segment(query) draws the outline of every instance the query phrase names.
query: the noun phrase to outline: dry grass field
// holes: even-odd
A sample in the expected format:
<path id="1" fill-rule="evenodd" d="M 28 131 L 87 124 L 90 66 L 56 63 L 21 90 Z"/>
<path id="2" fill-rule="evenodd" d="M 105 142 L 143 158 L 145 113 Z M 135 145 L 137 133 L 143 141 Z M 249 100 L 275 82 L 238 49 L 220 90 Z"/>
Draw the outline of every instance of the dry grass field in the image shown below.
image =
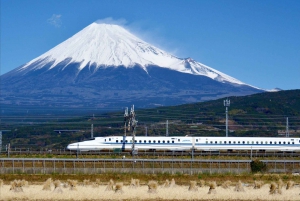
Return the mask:
<path id="1" fill-rule="evenodd" d="M 158 183 L 155 181 L 150 181 L 146 184 L 140 185 L 125 185 L 121 182 L 115 182 L 112 180 L 103 182 L 86 180 L 83 182 L 78 182 L 74 180 L 64 181 L 59 181 L 47 180 L 46 182 L 38 184 L 31 184 L 20 180 L 13 184 L 7 182 L 0 187 L 0 200 L 42 201 L 53 200 L 75 201 L 102 200 L 186 200 L 204 200 L 208 201 L 230 200 L 234 201 L 241 200 L 255 200 L 260 201 L 275 200 L 282 201 L 295 200 L 300 200 L 300 188 L 298 185 L 294 186 L 289 186 L 292 184 L 284 183 L 280 181 L 257 186 L 253 183 L 243 183 L 243 181 L 235 182 L 227 182 L 226 185 L 219 185 L 217 187 L 213 181 L 205 181 L 205 185 L 202 186 L 203 181 L 196 181 L 196 187 L 194 190 L 190 190 L 192 186 L 186 185 L 177 185 L 173 183 L 172 185 L 165 185 L 164 180 Z M 212 186 L 216 186 L 211 193 Z M 190 185 L 195 185 L 194 180 Z M 290 187 L 287 191 L 286 186 Z M 273 189 L 270 189 L 271 185 Z"/>

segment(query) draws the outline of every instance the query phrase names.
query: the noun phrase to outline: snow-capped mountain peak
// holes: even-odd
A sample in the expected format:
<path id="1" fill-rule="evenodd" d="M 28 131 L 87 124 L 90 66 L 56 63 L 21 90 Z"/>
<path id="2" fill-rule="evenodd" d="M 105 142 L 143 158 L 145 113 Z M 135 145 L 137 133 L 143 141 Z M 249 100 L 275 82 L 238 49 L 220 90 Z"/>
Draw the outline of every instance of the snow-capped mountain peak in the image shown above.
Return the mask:
<path id="1" fill-rule="evenodd" d="M 144 41 L 132 34 L 124 28 L 118 25 L 100 23 L 94 22 L 65 41 L 38 57 L 29 62 L 19 69 L 20 71 L 24 70 L 32 64 L 38 61 L 38 65 L 35 65 L 34 70 L 42 68 L 48 63 L 52 63 L 49 69 L 55 68 L 60 63 L 69 59 L 67 65 L 70 63 L 81 63 L 78 67 L 78 71 L 81 71 L 82 69 L 91 65 L 95 65 L 99 68 L 104 66 L 108 67 L 115 66 L 122 66 L 129 68 L 138 65 L 147 71 L 147 66 L 153 65 L 178 71 L 183 73 L 187 73 L 197 75 L 201 75 L 209 77 L 220 82 L 228 82 L 238 84 L 244 84 L 244 83 L 236 79 L 196 61 L 190 58 L 186 59 L 181 59 L 166 52 Z"/>

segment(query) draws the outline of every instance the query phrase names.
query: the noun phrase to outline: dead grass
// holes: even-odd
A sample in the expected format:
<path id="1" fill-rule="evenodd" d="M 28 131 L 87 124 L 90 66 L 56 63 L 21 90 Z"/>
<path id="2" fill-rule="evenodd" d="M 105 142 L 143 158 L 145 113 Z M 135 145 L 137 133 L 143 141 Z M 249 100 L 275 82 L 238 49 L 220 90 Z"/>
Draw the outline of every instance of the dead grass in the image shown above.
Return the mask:
<path id="1" fill-rule="evenodd" d="M 107 185 L 106 190 L 107 191 L 113 191 L 114 187 L 114 182 L 111 178 Z"/>
<path id="2" fill-rule="evenodd" d="M 140 183 L 139 179 L 135 179 L 131 178 L 130 188 L 131 187 L 132 188 L 136 188 L 140 186 Z"/>
<path id="3" fill-rule="evenodd" d="M 239 193 L 229 189 L 224 189 L 220 186 L 216 186 L 213 182 L 208 182 L 209 185 L 199 189 L 196 192 L 188 191 L 188 185 L 177 185 L 173 188 L 164 188 L 158 185 L 156 193 L 147 193 L 149 188 L 147 184 L 142 185 L 138 188 L 130 188 L 129 181 L 127 185 L 123 185 L 122 189 L 123 193 L 115 193 L 115 191 L 105 191 L 106 185 L 102 184 L 96 189 L 91 186 L 83 187 L 85 186 L 78 186 L 76 191 L 65 190 L 61 193 L 55 193 L 52 191 L 41 191 L 42 183 L 38 185 L 30 184 L 29 188 L 24 188 L 22 193 L 16 193 L 9 190 L 10 185 L 6 184 L 1 189 L 1 195 L 0 200 L 37 201 L 51 201 L 55 200 L 64 201 L 89 201 L 104 200 L 108 201 L 131 200 L 137 201 L 142 200 L 154 201 L 155 200 L 171 200 L 175 201 L 186 200 L 222 201 L 226 200 L 235 201 L 248 201 L 252 200 L 261 201 L 300 201 L 300 189 L 297 185 L 292 189 L 287 190 L 283 187 L 282 194 L 269 195 L 269 185 L 265 185 L 258 189 L 253 189 L 253 186 L 249 187 L 244 185 L 245 191 L 244 193 Z M 209 189 L 215 189 L 216 194 L 212 193 L 208 194 Z M 55 187 L 55 181 L 53 183 Z"/>
<path id="4" fill-rule="evenodd" d="M 167 178 L 163 185 L 164 188 L 169 188 L 170 186 L 170 182 Z"/>
<path id="5" fill-rule="evenodd" d="M 45 182 L 43 186 L 43 189 L 41 190 L 51 191 L 52 179 L 53 178 L 48 178 Z"/>
<path id="6" fill-rule="evenodd" d="M 148 182 L 148 193 L 157 193 L 158 182 L 156 181 L 151 180 L 151 181 Z"/>
<path id="7" fill-rule="evenodd" d="M 78 181 L 76 180 L 68 180 L 68 185 L 69 183 L 70 189 L 69 190 L 73 191 L 77 191 L 77 187 Z"/>
<path id="8" fill-rule="evenodd" d="M 241 181 L 239 181 L 236 185 L 234 189 L 234 191 L 239 192 L 245 192 L 245 190 Z"/>
<path id="9" fill-rule="evenodd" d="M 224 182 L 221 186 L 221 187 L 225 189 L 229 189 L 232 182 L 228 180 Z"/>
<path id="10" fill-rule="evenodd" d="M 176 187 L 176 183 L 174 178 L 172 178 L 171 182 L 170 187 Z"/>
<path id="11" fill-rule="evenodd" d="M 101 184 L 101 183 L 100 179 L 96 179 L 95 182 L 92 183 L 92 187 L 95 188 L 99 187 Z"/>
<path id="12" fill-rule="evenodd" d="M 286 189 L 287 190 L 292 189 L 294 186 L 294 181 L 290 180 L 287 182 Z"/>
<path id="13" fill-rule="evenodd" d="M 53 192 L 56 193 L 63 193 L 62 189 L 61 188 L 61 184 L 60 180 L 56 180 L 52 183 L 54 184 L 54 188 Z"/>
<path id="14" fill-rule="evenodd" d="M 205 180 L 200 180 L 199 182 L 199 186 L 202 187 L 206 186 L 205 185 Z"/>
<path id="15" fill-rule="evenodd" d="M 188 190 L 191 191 L 198 191 L 197 182 L 195 181 L 190 181 L 190 184 Z"/>
<path id="16" fill-rule="evenodd" d="M 120 183 L 116 183 L 115 188 L 115 193 L 123 193 L 122 187 L 123 189 L 123 184 L 121 181 Z"/>
<path id="17" fill-rule="evenodd" d="M 208 194 L 216 194 L 217 193 L 216 189 L 217 185 L 215 181 L 211 181 L 213 182 L 209 182 L 209 189 Z"/>
<path id="18" fill-rule="evenodd" d="M 254 189 L 260 189 L 264 184 L 264 182 L 262 181 L 254 181 Z"/>

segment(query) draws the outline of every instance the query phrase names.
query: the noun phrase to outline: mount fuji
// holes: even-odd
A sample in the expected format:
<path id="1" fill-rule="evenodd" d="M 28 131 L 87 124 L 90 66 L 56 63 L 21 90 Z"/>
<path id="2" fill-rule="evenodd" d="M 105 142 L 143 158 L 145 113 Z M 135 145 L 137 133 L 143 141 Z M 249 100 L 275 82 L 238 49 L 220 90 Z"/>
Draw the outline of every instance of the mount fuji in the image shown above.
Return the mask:
<path id="1" fill-rule="evenodd" d="M 244 83 L 232 77 L 196 61 L 191 58 L 179 58 L 164 51 L 140 39 L 119 25 L 99 23 L 94 22 L 65 41 L 36 58 L 21 66 L 1 76 L 2 87 L 0 103 L 4 105 L 17 105 L 57 107 L 109 107 L 113 108 L 133 103 L 140 107 L 150 107 L 158 105 L 172 105 L 209 100 L 233 95 L 238 96 L 262 92 L 263 90 Z"/>

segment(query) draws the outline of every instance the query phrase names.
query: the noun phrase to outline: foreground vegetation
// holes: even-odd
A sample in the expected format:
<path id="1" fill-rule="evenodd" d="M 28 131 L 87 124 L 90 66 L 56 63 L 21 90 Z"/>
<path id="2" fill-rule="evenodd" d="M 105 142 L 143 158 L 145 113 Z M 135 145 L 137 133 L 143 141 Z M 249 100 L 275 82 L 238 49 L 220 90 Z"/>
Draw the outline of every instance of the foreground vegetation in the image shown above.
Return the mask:
<path id="1" fill-rule="evenodd" d="M 182 175 L 178 174 L 172 175 L 166 174 L 148 175 L 107 173 L 99 175 L 1 175 L 4 185 L 0 183 L 0 200 L 33 200 L 37 201 L 48 200 L 70 200 L 74 201 L 85 200 L 179 200 L 242 200 L 257 200 L 261 201 L 270 200 L 300 200 L 299 191 L 300 176 L 296 175 L 260 174 L 230 175 L 231 174 L 222 175 L 218 174 L 214 175 L 207 174 L 193 175 Z"/>

